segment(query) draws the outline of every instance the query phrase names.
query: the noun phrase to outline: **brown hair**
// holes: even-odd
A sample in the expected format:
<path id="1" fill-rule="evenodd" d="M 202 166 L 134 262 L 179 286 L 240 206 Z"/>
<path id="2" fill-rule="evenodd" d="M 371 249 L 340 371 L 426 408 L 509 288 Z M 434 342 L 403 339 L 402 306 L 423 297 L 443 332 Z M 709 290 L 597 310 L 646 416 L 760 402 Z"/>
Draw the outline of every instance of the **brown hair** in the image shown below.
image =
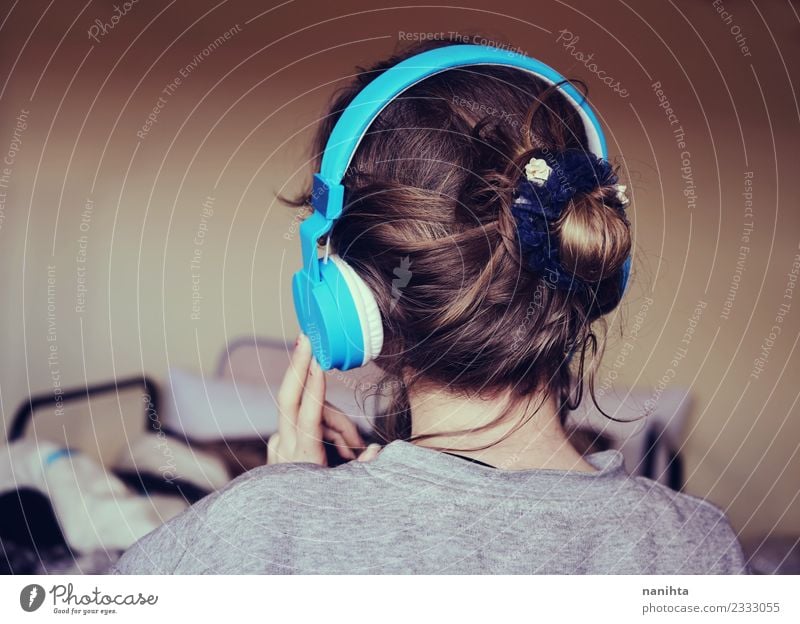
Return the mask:
<path id="1" fill-rule="evenodd" d="M 498 66 L 477 66 L 440 73 L 419 83 L 385 106 L 360 144 L 343 182 L 347 193 L 344 213 L 331 232 L 331 245 L 365 281 L 375 295 L 384 322 L 384 347 L 375 362 L 387 376 L 378 387 L 389 388 L 385 413 L 376 425 L 383 440 L 412 439 L 408 391 L 414 384 L 433 384 L 461 394 L 491 397 L 510 389 L 513 401 L 530 401 L 534 395 L 557 397 L 563 425 L 568 410 L 576 408 L 583 396 L 585 371 L 593 400 L 594 377 L 603 347 L 594 329 L 601 314 L 615 308 L 621 296 L 619 272 L 632 247 L 628 223 L 613 206 L 615 190 L 607 186 L 574 196 L 555 226 L 562 265 L 592 285 L 590 293 L 556 290 L 523 263 L 510 202 L 530 156 L 543 150 L 587 149 L 587 137 L 576 109 L 555 87 L 522 70 Z M 341 112 L 366 84 L 399 61 L 435 45 L 416 46 L 358 73 L 353 83 L 337 94 L 315 140 L 315 163 L 317 167 L 331 130 Z M 309 204 L 310 193 L 290 203 Z"/>

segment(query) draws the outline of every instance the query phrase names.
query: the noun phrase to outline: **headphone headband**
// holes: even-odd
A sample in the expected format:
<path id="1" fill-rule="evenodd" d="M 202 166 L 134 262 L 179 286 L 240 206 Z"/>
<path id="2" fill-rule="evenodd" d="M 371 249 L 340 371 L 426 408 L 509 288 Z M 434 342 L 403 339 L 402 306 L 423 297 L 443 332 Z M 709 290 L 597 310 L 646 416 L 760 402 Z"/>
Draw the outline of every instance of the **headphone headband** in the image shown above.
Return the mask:
<path id="1" fill-rule="evenodd" d="M 492 47 L 463 44 L 433 49 L 406 59 L 385 71 L 364 87 L 345 110 L 337 122 L 329 138 L 321 164 L 320 174 L 328 183 L 340 183 L 362 139 L 375 119 L 392 100 L 425 79 L 450 69 L 473 66 L 490 65 L 518 68 L 533 74 L 551 84 L 557 84 L 565 80 L 560 74 L 546 64 L 523 55 Z M 579 111 L 584 122 L 589 140 L 589 149 L 598 156 L 605 158 L 607 154 L 606 144 L 599 122 L 583 96 L 568 81 L 558 87 L 568 96 Z"/>
<path id="2" fill-rule="evenodd" d="M 559 84 L 559 88 L 572 102 L 580 114 L 587 134 L 590 150 L 599 157 L 607 158 L 607 144 L 599 121 L 584 97 L 554 69 L 542 62 L 517 53 L 492 47 L 467 44 L 460 44 L 433 49 L 406 59 L 380 74 L 360 91 L 338 119 L 327 142 L 319 173 L 314 175 L 312 197 L 314 212 L 300 227 L 300 234 L 304 265 L 314 278 L 318 278 L 316 242 L 329 231 L 342 212 L 344 200 L 344 188 L 341 183 L 359 145 L 375 119 L 393 99 L 428 77 L 456 68 L 489 65 L 517 68 L 533 74 L 551 84 Z"/>

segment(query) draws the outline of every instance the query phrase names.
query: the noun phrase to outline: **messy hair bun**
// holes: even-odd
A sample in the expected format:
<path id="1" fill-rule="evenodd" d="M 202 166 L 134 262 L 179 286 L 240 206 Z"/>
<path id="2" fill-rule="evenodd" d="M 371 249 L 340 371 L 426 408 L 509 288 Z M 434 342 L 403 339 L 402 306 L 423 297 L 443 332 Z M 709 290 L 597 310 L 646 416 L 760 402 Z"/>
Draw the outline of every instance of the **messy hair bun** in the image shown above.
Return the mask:
<path id="1" fill-rule="evenodd" d="M 454 392 L 491 397 L 508 390 L 516 401 L 529 401 L 538 391 L 555 396 L 564 417 L 582 400 L 586 363 L 590 392 L 602 344 L 594 333 L 595 321 L 616 306 L 621 298 L 620 271 L 631 245 L 628 223 L 619 215 L 613 188 L 600 187 L 574 194 L 555 225 L 562 267 L 592 286 L 578 291 L 551 288 L 542 273 L 527 265 L 512 209 L 515 192 L 527 161 L 535 150 L 587 150 L 587 137 L 578 111 L 555 87 L 520 69 L 497 66 L 477 66 L 451 70 L 424 79 L 387 105 L 363 139 L 343 180 L 346 190 L 345 210 L 331 231 L 330 245 L 363 279 L 375 294 L 384 324 L 384 347 L 375 362 L 387 376 L 378 387 L 388 389 L 388 409 L 377 425 L 385 440 L 411 439 L 410 390 L 418 383 L 434 384 Z M 315 145 L 316 167 L 338 116 L 369 81 L 401 60 L 438 44 L 425 44 L 360 72 L 352 83 L 337 94 L 319 130 Z M 310 203 L 310 191 L 293 203 Z"/>
<path id="2" fill-rule="evenodd" d="M 556 232 L 559 243 L 559 253 L 562 265 L 581 279 L 587 282 L 594 283 L 601 281 L 605 276 L 618 274 L 630 253 L 631 241 L 628 222 L 620 211 L 611 205 L 618 202 L 614 190 L 607 187 L 601 187 L 593 191 L 577 195 L 567 204 L 558 222 Z"/>
<path id="3" fill-rule="evenodd" d="M 624 185 L 620 185 L 612 164 L 584 149 L 551 150 L 534 148 L 514 193 L 512 213 L 516 221 L 518 237 L 528 268 L 546 276 L 549 284 L 556 288 L 594 292 L 595 286 L 621 269 L 628 256 L 630 242 L 625 207 L 628 201 Z M 588 315 L 607 312 L 606 308 L 596 300 Z"/>

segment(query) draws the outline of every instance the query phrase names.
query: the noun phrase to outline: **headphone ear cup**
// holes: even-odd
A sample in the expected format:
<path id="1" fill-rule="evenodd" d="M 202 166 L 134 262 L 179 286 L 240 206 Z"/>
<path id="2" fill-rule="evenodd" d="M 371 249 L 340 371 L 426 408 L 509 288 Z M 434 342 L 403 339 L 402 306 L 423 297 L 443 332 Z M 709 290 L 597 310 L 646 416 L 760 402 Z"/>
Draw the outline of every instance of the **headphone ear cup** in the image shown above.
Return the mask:
<path id="1" fill-rule="evenodd" d="M 370 361 L 379 355 L 382 349 L 384 336 L 382 320 L 376 300 L 373 293 L 364 281 L 349 264 L 337 255 L 332 255 L 328 257 L 338 268 L 348 287 L 357 311 L 362 331 L 364 350 L 364 359 L 362 365 Z"/>

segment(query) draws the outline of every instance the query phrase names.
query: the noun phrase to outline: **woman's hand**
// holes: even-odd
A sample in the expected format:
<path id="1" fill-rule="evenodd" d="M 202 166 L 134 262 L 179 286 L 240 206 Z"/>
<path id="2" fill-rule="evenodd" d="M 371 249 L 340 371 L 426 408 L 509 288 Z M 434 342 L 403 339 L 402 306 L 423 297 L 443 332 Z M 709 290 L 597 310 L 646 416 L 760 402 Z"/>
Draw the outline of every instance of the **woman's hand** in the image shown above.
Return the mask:
<path id="1" fill-rule="evenodd" d="M 279 422 L 278 432 L 270 437 L 268 444 L 268 464 L 301 462 L 314 463 L 325 466 L 327 462 L 323 440 L 333 443 L 342 458 L 369 461 L 375 457 L 380 447 L 372 444 L 364 451 L 364 442 L 355 425 L 344 413 L 325 402 L 325 375 L 313 356 L 310 341 L 302 333 L 296 342 L 290 365 L 286 372 L 278 394 Z"/>

